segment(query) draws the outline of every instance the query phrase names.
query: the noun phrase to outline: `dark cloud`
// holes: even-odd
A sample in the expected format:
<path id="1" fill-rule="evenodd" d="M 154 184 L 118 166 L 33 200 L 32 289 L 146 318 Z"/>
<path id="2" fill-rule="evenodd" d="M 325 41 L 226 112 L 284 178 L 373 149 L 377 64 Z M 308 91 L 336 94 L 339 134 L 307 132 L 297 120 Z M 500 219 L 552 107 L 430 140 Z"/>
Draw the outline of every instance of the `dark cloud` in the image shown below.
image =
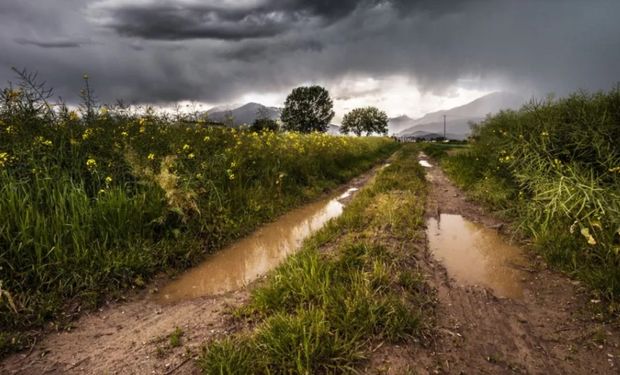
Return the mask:
<path id="1" fill-rule="evenodd" d="M 22 45 L 31 45 L 43 48 L 77 48 L 87 44 L 91 44 L 91 41 L 87 40 L 75 39 L 67 39 L 45 40 L 36 40 L 25 38 L 18 38 L 14 38 L 15 42 Z"/>
<path id="2" fill-rule="evenodd" d="M 366 4 L 371 1 L 349 0 L 332 1 L 328 0 L 311 1 L 307 0 L 273 0 L 244 5 L 232 5 L 227 6 L 188 2 L 117 3 L 103 3 L 96 10 L 106 18 L 103 25 L 124 36 L 158 40 L 210 39 L 237 40 L 271 37 L 282 34 L 294 28 L 309 24 L 324 26 L 349 14 L 361 3 Z"/>
<path id="3" fill-rule="evenodd" d="M 336 84 L 344 77 L 374 77 L 399 76 L 424 90 L 441 93 L 459 86 L 542 94 L 553 91 L 562 94 L 581 88 L 591 90 L 608 89 L 620 81 L 620 25 L 616 19 L 620 11 L 620 0 L 594 0 L 586 2 L 577 0 L 466 0 L 462 1 L 400 0 L 213 0 L 209 1 L 131 0 L 25 0 L 6 2 L 0 0 L 0 80 L 14 79 L 10 66 L 37 71 L 71 101 L 79 94 L 82 74 L 88 72 L 99 99 L 110 102 L 119 97 L 134 102 L 160 103 L 181 100 L 199 100 L 211 102 L 234 101 L 247 92 L 287 92 L 294 86 L 305 83 Z M 342 98 L 362 95 L 353 90 Z"/>

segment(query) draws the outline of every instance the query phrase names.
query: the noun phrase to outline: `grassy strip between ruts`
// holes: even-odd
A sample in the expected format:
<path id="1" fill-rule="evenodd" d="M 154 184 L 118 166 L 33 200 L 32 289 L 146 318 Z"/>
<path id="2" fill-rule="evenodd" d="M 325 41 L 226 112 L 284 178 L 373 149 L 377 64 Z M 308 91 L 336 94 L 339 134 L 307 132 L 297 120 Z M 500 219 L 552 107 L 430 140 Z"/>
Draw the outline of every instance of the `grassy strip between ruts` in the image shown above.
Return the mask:
<path id="1" fill-rule="evenodd" d="M 407 145 L 395 155 L 391 165 L 381 170 L 373 181 L 355 196 L 340 217 L 332 221 L 304 243 L 302 250 L 270 274 L 264 283 L 252 291 L 251 302 L 237 311 L 239 319 L 260 322 L 228 339 L 208 344 L 198 363 L 206 374 L 292 373 L 336 373 L 352 371 L 368 358 L 369 348 L 378 342 L 401 343 L 421 337 L 431 326 L 433 297 L 417 267 L 415 255 L 423 247 L 424 207 L 426 188 L 423 171 L 416 161 L 417 147 Z"/>
<path id="2" fill-rule="evenodd" d="M 528 104 L 518 111 L 506 111 L 489 118 L 475 127 L 470 148 L 447 155 L 435 145 L 428 152 L 442 159 L 442 166 L 449 176 L 473 198 L 513 221 L 520 232 L 532 239 L 533 247 L 552 264 L 589 285 L 595 294 L 611 302 L 605 305 L 609 313 L 616 314 L 620 311 L 619 297 L 620 293 L 620 125 L 620 88 L 606 93 L 591 94 L 579 93 L 563 99 Z"/>

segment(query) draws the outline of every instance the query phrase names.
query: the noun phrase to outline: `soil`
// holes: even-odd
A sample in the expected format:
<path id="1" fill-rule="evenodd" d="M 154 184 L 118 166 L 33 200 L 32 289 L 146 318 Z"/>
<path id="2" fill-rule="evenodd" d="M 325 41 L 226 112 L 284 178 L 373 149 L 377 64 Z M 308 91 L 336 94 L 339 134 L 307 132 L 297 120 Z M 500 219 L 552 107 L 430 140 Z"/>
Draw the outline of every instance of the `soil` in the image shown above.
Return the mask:
<path id="1" fill-rule="evenodd" d="M 523 297 L 518 299 L 498 298 L 490 290 L 477 286 L 462 286 L 450 276 L 441 262 L 436 260 L 427 248 L 419 257 L 419 265 L 428 282 L 437 291 L 436 328 L 428 342 L 400 347 L 381 347 L 373 356 L 367 373 L 468 374 L 620 374 L 620 338 L 618 326 L 601 318 L 597 313 L 601 301 L 593 300 L 579 283 L 549 269 L 542 259 L 524 249 L 527 265 L 522 279 Z M 497 218 L 486 213 L 477 205 L 467 200 L 465 194 L 452 184 L 439 167 L 426 168 L 429 191 L 426 212 L 427 218 L 437 218 L 442 214 L 458 214 L 470 221 L 498 230 L 507 237 L 511 237 L 508 225 Z"/>
<path id="2" fill-rule="evenodd" d="M 0 363 L 0 374 L 194 374 L 200 373 L 195 361 L 205 343 L 224 337 L 241 329 L 230 312 L 247 302 L 252 288 L 259 284 L 260 278 L 244 289 L 213 297 L 201 297 L 168 304 L 160 304 L 154 294 L 172 281 L 168 277 L 160 276 L 147 288 L 123 301 L 112 302 L 97 311 L 86 314 L 74 322 L 71 331 L 49 332 L 29 351 L 12 355 Z M 345 205 L 357 193 L 352 188 L 362 188 L 383 166 L 379 166 L 359 176 L 344 186 L 322 197 L 342 194 L 349 191 L 349 195 L 338 200 Z M 168 337 L 178 326 L 183 332 L 181 345 L 175 348 L 170 346 Z"/>

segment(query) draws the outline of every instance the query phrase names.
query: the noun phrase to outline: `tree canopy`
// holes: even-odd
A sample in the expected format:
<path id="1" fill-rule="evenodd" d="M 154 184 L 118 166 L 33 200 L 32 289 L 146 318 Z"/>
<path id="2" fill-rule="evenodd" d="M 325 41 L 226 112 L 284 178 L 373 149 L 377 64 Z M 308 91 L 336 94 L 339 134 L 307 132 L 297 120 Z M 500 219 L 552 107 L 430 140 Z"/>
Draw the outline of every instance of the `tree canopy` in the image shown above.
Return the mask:
<path id="1" fill-rule="evenodd" d="M 365 131 L 368 136 L 373 133 L 386 134 L 388 130 L 388 118 L 386 113 L 375 107 L 365 107 L 363 108 L 357 108 L 348 113 L 344 116 L 340 132 L 344 134 L 347 134 L 351 132 L 359 136 Z"/>
<path id="2" fill-rule="evenodd" d="M 320 86 L 312 86 L 308 87 L 301 87 L 295 88 L 287 98 L 285 104 L 281 117 L 285 129 L 307 133 L 315 131 L 326 132 L 329 124 L 334 115 L 333 107 L 333 103 L 327 90 Z"/>

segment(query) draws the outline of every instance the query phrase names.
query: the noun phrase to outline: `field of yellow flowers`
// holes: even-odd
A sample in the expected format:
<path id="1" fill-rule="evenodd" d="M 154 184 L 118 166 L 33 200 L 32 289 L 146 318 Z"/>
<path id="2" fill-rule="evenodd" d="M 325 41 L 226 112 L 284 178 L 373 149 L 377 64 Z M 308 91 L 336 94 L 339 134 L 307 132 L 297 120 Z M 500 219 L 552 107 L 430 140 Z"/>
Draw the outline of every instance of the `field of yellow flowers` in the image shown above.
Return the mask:
<path id="1" fill-rule="evenodd" d="M 62 106 L 53 109 L 30 93 L 12 89 L 2 92 L 0 107 L 0 300 L 0 353 L 24 346 L 28 338 L 21 333 L 51 320 L 60 324 L 67 321 L 80 309 L 96 306 L 105 297 L 128 288 L 142 286 L 148 278 L 158 272 L 182 269 L 290 208 L 350 179 L 392 153 L 397 146 L 390 139 L 334 137 L 328 135 L 267 132 L 260 133 L 224 128 L 198 121 L 154 115 L 151 110 L 137 115 L 123 108 L 82 108 L 81 115 Z"/>

